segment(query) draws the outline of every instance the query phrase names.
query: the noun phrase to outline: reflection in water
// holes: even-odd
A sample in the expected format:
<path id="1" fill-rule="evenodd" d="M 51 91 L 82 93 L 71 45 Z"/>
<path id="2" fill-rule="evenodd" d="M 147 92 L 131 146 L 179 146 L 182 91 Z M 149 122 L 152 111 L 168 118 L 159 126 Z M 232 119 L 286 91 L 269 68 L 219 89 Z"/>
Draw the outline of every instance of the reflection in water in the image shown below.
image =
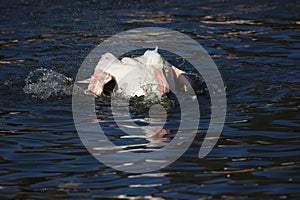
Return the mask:
<path id="1" fill-rule="evenodd" d="M 221 198 L 226 199 L 299 198 L 299 95 L 299 72 L 298 68 L 299 48 L 299 8 L 297 2 L 289 1 L 268 1 L 258 4 L 246 3 L 242 1 L 231 2 L 215 1 L 208 3 L 204 1 L 169 1 L 165 2 L 147 1 L 136 2 L 110 1 L 89 2 L 77 1 L 71 3 L 64 1 L 54 4 L 47 1 L 24 2 L 1 1 L 0 80 L 0 198 L 61 198 L 88 199 L 109 197 L 115 199 L 180 199 Z M 201 111 L 200 130 L 192 145 L 181 158 L 168 167 L 152 173 L 133 174 L 116 171 L 100 163 L 89 154 L 83 146 L 75 129 L 71 110 L 71 100 L 67 97 L 59 100 L 43 101 L 35 100 L 25 95 L 22 89 L 29 72 L 42 67 L 53 70 L 68 77 L 75 77 L 77 70 L 89 51 L 106 38 L 121 31 L 144 26 L 161 26 L 181 31 L 199 42 L 212 56 L 218 66 L 227 87 L 228 108 L 226 122 L 223 133 L 217 145 L 209 155 L 200 161 L 197 156 L 209 122 L 209 101 L 206 94 L 197 96 L 202 104 Z M 146 138 L 133 138 L 110 129 L 108 136 L 113 142 L 124 142 L 124 151 L 155 149 Z M 169 132 L 152 145 L 162 146 L 175 136 L 179 117 L 175 108 L 171 119 L 164 128 Z M 96 106 L 99 116 L 109 113 L 105 101 Z M 108 118 L 99 122 L 108 127 L 115 126 L 107 114 Z M 182 60 L 172 55 L 169 59 L 182 65 Z"/>

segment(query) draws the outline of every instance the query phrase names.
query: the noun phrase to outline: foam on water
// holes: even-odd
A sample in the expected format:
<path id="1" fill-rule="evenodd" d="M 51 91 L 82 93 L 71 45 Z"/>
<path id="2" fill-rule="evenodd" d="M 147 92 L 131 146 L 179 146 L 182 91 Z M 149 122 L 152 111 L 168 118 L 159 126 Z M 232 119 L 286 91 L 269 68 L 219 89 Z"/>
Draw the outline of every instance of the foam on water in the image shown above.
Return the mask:
<path id="1" fill-rule="evenodd" d="M 23 90 L 25 93 L 30 95 L 35 98 L 39 99 L 44 100 L 52 98 L 61 98 L 65 96 L 68 96 L 72 94 L 72 78 L 69 78 L 62 74 L 55 72 L 55 71 L 42 68 L 40 68 L 29 73 L 28 77 L 25 80 L 26 85 L 24 86 Z"/>

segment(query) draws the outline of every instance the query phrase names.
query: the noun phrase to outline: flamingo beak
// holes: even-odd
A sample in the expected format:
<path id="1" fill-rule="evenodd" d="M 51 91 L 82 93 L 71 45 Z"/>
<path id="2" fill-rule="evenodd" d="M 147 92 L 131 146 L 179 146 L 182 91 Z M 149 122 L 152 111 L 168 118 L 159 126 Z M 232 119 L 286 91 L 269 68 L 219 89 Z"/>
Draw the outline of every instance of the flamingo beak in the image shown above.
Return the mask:
<path id="1" fill-rule="evenodd" d="M 89 79 L 81 80 L 82 81 L 77 81 L 77 83 L 89 84 L 91 79 L 90 77 Z"/>

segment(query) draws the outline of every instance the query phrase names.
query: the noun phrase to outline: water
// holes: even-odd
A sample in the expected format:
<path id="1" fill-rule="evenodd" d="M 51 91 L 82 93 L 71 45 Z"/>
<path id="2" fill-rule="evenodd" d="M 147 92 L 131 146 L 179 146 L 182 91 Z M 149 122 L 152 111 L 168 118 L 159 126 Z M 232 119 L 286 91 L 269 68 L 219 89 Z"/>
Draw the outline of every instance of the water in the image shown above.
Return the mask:
<path id="1" fill-rule="evenodd" d="M 72 94 L 72 79 L 65 76 L 52 70 L 49 70 L 42 68 L 33 71 L 29 73 L 28 77 L 25 80 L 25 85 L 23 89 L 24 93 L 31 96 L 31 97 L 36 98 L 42 100 L 48 100 L 52 98 L 61 98 L 65 96 L 71 96 Z"/>
<path id="2" fill-rule="evenodd" d="M 137 198 L 152 199 L 239 198 L 244 199 L 271 198 L 299 198 L 300 140 L 299 105 L 299 39 L 300 9 L 298 3 L 293 1 L 265 1 L 260 4 L 256 2 L 190 1 L 185 2 L 175 1 L 146 1 L 131 3 L 120 1 L 113 2 L 107 1 L 73 2 L 61 1 L 53 3 L 45 1 L 1 1 L 0 95 L 0 137 L 0 198 L 57 198 L 88 199 L 109 197 L 116 199 Z M 209 121 L 209 102 L 201 107 L 200 131 L 188 151 L 178 160 L 166 168 L 151 173 L 133 174 L 116 171 L 100 163 L 87 152 L 76 133 L 72 116 L 71 98 L 67 96 L 44 101 L 38 100 L 24 93 L 25 80 L 29 73 L 41 67 L 74 78 L 83 60 L 94 47 L 110 35 L 126 30 L 146 26 L 154 26 L 174 29 L 186 34 L 199 42 L 213 58 L 221 73 L 226 86 L 228 105 L 226 123 L 222 134 L 216 146 L 205 159 L 198 159 L 198 152 Z M 168 129 L 176 127 L 178 121 L 174 120 Z M 110 136 L 115 139 L 118 133 L 111 130 Z M 200 98 L 207 103 L 207 95 L 203 94 Z"/>

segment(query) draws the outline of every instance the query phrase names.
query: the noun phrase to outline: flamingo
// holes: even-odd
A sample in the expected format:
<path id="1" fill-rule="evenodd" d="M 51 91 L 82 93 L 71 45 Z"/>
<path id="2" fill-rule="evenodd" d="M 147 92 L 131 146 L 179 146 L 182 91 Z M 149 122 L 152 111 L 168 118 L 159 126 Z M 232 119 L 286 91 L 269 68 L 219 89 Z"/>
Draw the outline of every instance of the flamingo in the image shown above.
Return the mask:
<path id="1" fill-rule="evenodd" d="M 116 84 L 115 90 L 128 97 L 148 95 L 151 92 L 159 96 L 161 96 L 177 88 L 185 92 L 192 89 L 190 82 L 184 71 L 173 66 L 163 59 L 161 55 L 158 52 L 158 46 L 153 50 L 148 50 L 141 56 L 133 58 L 125 57 L 120 60 L 111 53 L 104 53 L 96 66 L 93 74 L 90 79 L 84 81 L 89 83 L 87 90 L 96 96 L 100 96 L 104 91 L 105 86 L 112 82 Z"/>

